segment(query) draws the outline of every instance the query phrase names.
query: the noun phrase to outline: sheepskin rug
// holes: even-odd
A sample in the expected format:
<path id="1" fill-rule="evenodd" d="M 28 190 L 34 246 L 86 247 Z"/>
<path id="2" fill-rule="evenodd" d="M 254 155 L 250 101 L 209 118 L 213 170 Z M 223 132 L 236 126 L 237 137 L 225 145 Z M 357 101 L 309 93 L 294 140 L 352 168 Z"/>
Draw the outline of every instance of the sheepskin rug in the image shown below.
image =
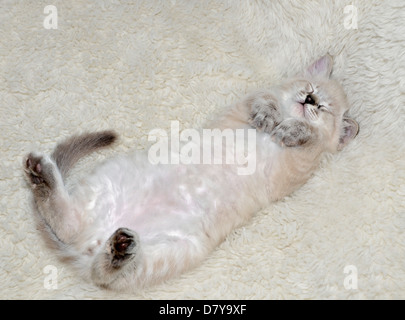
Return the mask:
<path id="1" fill-rule="evenodd" d="M 403 0 L 304 1 L 294 0 L 270 1 L 118 0 L 30 1 L 0 0 L 0 158 L 0 297 L 8 299 L 387 299 L 405 299 L 405 81 L 405 4 Z M 178 120 L 182 129 L 202 126 L 211 115 L 255 89 L 265 88 L 283 77 L 294 75 L 310 63 L 327 52 L 335 57 L 333 76 L 342 82 L 352 105 L 351 114 L 360 124 L 361 130 L 357 138 L 338 155 L 325 157 L 319 170 L 304 187 L 285 199 L 258 213 L 249 224 L 233 232 L 201 266 L 163 284 L 131 294 L 107 291 L 85 282 L 49 248 L 35 224 L 30 192 L 23 178 L 22 159 L 27 152 L 34 150 L 50 152 L 58 141 L 75 133 L 112 128 L 120 134 L 120 142 L 112 148 L 96 153 L 80 162 L 72 174 L 73 181 L 95 166 L 97 162 L 116 153 L 124 153 L 149 148 L 148 133 L 155 128 L 169 129 L 171 120 Z"/>

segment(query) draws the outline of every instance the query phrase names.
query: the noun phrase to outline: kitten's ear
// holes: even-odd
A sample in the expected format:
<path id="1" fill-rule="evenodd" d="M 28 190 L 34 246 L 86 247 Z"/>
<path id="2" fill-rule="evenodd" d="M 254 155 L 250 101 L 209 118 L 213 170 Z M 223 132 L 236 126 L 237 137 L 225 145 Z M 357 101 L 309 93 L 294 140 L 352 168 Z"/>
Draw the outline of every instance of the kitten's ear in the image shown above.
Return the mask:
<path id="1" fill-rule="evenodd" d="M 342 122 L 342 126 L 337 150 L 340 151 L 352 140 L 356 137 L 359 132 L 359 124 L 354 120 L 350 118 L 346 117 L 344 117 Z"/>
<path id="2" fill-rule="evenodd" d="M 306 71 L 306 75 L 312 77 L 316 77 L 329 78 L 331 74 L 333 63 L 333 59 L 331 55 L 327 54 L 326 55 L 322 57 L 316 61 L 311 65 L 310 65 Z"/>

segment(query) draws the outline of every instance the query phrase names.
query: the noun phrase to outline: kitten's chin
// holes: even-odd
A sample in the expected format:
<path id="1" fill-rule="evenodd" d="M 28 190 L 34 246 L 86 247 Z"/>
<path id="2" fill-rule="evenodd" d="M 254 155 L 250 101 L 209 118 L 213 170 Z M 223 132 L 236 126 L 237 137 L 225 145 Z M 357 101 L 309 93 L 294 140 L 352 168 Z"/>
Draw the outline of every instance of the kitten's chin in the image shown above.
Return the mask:
<path id="1" fill-rule="evenodd" d="M 305 116 L 305 108 L 303 104 L 298 102 L 297 102 L 293 104 L 291 114 L 292 112 L 292 116 L 303 118 L 307 118 Z"/>

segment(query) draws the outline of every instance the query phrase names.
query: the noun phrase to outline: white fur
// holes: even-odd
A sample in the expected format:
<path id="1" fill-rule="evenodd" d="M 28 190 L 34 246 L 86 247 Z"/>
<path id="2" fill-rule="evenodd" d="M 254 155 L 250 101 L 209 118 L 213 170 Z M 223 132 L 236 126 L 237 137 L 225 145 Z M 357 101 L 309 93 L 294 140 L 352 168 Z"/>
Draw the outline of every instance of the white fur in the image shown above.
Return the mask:
<path id="1" fill-rule="evenodd" d="M 91 282 L 91 269 L 94 257 L 105 250 L 105 243 L 112 233 L 119 228 L 124 227 L 135 231 L 139 237 L 139 263 L 129 276 L 115 280 L 108 286 L 117 290 L 137 290 L 145 285 L 157 283 L 171 275 L 175 275 L 199 264 L 233 229 L 246 223 L 251 216 L 274 200 L 272 189 L 277 188 L 272 173 L 278 171 L 281 148 L 272 142 L 268 134 L 258 134 L 257 147 L 260 151 L 252 155 L 259 164 L 253 175 L 239 176 L 235 165 L 173 165 L 151 164 L 144 152 L 110 159 L 94 171 L 92 175 L 81 182 L 72 195 L 72 200 L 81 216 L 80 230 L 78 235 L 63 254 L 72 257 L 81 274 Z M 153 266 L 157 261 L 161 261 L 158 268 Z"/>
<path id="2" fill-rule="evenodd" d="M 63 211 L 58 209 L 50 215 L 66 215 L 74 217 L 74 222 L 67 221 L 60 227 L 58 223 L 48 223 L 68 248 L 64 251 L 75 260 L 81 274 L 101 286 L 115 289 L 132 291 L 161 282 L 195 267 L 236 228 L 242 226 L 259 210 L 288 195 L 306 182 L 318 165 L 322 153 L 329 150 L 336 151 L 342 131 L 343 115 L 348 109 L 346 98 L 339 85 L 329 79 L 332 60 L 329 56 L 324 68 L 317 68 L 317 72 L 323 76 L 319 79 L 301 78 L 284 82 L 265 91 L 254 94 L 226 109 L 211 126 L 227 129 L 229 133 L 249 128 L 249 122 L 256 128 L 256 118 L 262 119 L 263 112 L 273 112 L 267 117 L 276 117 L 280 123 L 256 135 L 256 139 L 251 140 L 247 134 L 231 143 L 229 139 L 219 140 L 215 138 L 212 146 L 209 140 L 202 139 L 201 152 L 206 154 L 209 143 L 211 154 L 220 142 L 222 152 L 212 162 L 197 164 L 152 164 L 150 158 L 144 153 L 117 157 L 107 161 L 79 183 L 70 196 L 70 209 L 63 203 Z M 112 260 L 109 237 L 120 228 L 130 229 L 134 236 L 135 251 L 131 252 L 133 259 L 126 262 L 118 268 L 111 268 Z M 227 162 L 229 153 L 234 153 L 237 144 L 248 145 L 244 157 L 255 161 L 255 170 L 246 175 L 239 175 L 238 162 Z M 282 138 L 292 139 L 288 130 L 293 130 L 299 121 L 310 127 L 307 143 L 293 146 L 283 144 Z M 308 90 L 317 102 L 312 105 L 304 103 Z M 318 101 L 330 106 L 330 112 L 326 113 L 318 109 Z M 297 112 L 297 103 L 304 109 L 314 109 L 313 113 Z M 65 223 L 73 225 L 66 234 L 62 231 Z M 50 214 L 39 208 L 46 222 Z M 355 133 L 353 129 L 345 141 L 350 142 Z M 270 100 L 277 110 L 272 110 L 268 104 Z M 169 153 L 173 155 L 179 151 L 171 149 Z M 257 130 L 263 131 L 259 120 Z M 318 77 L 312 72 L 310 77 Z M 277 136 L 279 129 L 282 136 Z M 299 137 L 306 137 L 302 132 Z M 50 208 L 58 207 L 57 203 Z M 201 154 L 201 159 L 207 158 Z"/>
<path id="3" fill-rule="evenodd" d="M 95 298 L 202 299 L 337 298 L 344 299 L 405 298 L 404 195 L 404 84 L 403 39 L 405 31 L 402 15 L 405 9 L 403 0 L 377 1 L 267 1 L 259 2 L 237 1 L 134 1 L 132 6 L 126 1 L 98 0 L 88 9 L 88 1 L 52 1 L 59 11 L 59 30 L 45 30 L 42 25 L 46 3 L 39 1 L 0 1 L 1 32 L 0 59 L 1 160 L 0 175 L 0 294 L 2 298 L 45 299 Z M 251 89 L 265 87 L 287 74 L 292 75 L 304 65 L 328 51 L 336 58 L 334 74 L 342 82 L 348 95 L 352 114 L 361 124 L 361 132 L 352 145 L 337 156 L 324 162 L 315 177 L 294 195 L 263 210 L 247 226 L 238 229 L 198 268 L 173 281 L 136 294 L 119 294 L 98 289 L 80 279 L 46 247 L 34 226 L 28 193 L 22 178 L 20 160 L 27 150 L 51 150 L 57 141 L 79 130 L 94 131 L 104 128 L 116 128 L 123 139 L 113 152 L 124 152 L 131 148 L 146 149 L 148 131 L 158 127 L 169 128 L 169 119 L 179 119 L 183 128 L 199 126 L 215 111 L 235 101 Z M 344 267 L 352 264 L 358 268 L 358 290 L 346 290 Z M 96 154 L 80 163 L 72 176 L 73 180 L 107 155 Z M 357 29 L 345 29 L 345 20 L 350 18 L 343 8 L 353 3 L 358 11 Z M 57 267 L 57 290 L 48 290 L 44 286 L 50 274 L 43 271 L 48 264 Z"/>

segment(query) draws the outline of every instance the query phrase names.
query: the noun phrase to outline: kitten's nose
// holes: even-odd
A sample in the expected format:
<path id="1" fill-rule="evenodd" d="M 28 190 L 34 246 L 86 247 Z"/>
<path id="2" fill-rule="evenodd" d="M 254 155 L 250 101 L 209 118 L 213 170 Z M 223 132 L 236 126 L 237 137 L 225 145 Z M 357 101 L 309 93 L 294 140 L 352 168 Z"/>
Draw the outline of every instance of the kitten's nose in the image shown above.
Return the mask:
<path id="1" fill-rule="evenodd" d="M 315 101 L 311 95 L 307 95 L 307 96 L 304 103 L 305 104 L 315 105 Z"/>

